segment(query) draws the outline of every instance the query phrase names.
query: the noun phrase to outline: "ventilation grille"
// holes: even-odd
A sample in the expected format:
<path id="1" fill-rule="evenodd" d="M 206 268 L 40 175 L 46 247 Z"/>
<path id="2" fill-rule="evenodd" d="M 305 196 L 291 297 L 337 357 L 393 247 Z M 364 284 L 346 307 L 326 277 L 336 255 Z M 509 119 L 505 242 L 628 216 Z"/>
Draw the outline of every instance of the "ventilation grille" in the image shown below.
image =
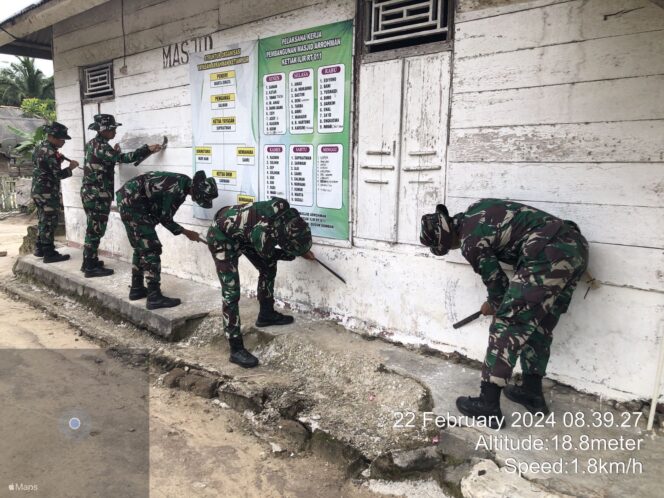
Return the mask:
<path id="1" fill-rule="evenodd" d="M 86 68 L 83 70 L 84 74 L 84 88 L 83 92 L 84 98 L 94 98 L 105 97 L 114 95 L 113 80 L 113 64 L 111 62 Z"/>
<path id="2" fill-rule="evenodd" d="M 424 38 L 429 41 L 433 38 L 439 37 L 444 40 L 448 31 L 447 16 L 448 0 L 370 0 L 370 20 L 368 38 L 365 43 L 370 47 L 380 47 L 386 44 L 402 43 Z"/>

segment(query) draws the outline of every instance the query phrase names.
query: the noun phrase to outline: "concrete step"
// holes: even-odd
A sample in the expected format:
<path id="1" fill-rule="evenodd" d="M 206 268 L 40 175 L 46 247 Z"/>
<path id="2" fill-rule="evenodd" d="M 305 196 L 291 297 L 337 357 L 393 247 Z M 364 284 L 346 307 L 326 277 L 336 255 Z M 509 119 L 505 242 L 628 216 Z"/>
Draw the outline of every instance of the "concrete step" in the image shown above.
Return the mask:
<path id="1" fill-rule="evenodd" d="M 456 410 L 455 399 L 463 395 L 478 395 L 480 377 L 475 365 L 453 355 L 449 357 L 429 351 L 428 355 L 379 340 L 369 340 L 335 323 L 297 312 L 294 325 L 257 330 L 252 324 L 257 312 L 256 300 L 243 300 L 240 307 L 246 346 L 262 361 L 258 368 L 246 371 L 228 362 L 228 344 L 223 338 L 219 289 L 164 275 L 164 291 L 185 299 L 181 307 L 153 312 L 145 310 L 143 301 L 131 303 L 127 300 L 130 270 L 127 264 L 108 261 L 118 274 L 108 278 L 85 279 L 80 271 L 80 251 L 65 249 L 74 259 L 63 263 L 46 265 L 30 255 L 18 261 L 16 269 L 20 275 L 29 276 L 67 294 L 82 297 L 85 304 L 95 302 L 164 337 L 179 336 L 177 323 L 200 321 L 186 341 L 169 344 L 139 330 L 106 325 L 92 326 L 92 319 L 58 294 L 52 296 L 20 282 L 0 285 L 9 291 L 74 323 L 82 324 L 85 333 L 117 349 L 146 350 L 164 366 L 196 369 L 210 376 L 206 383 L 197 378 L 177 382 L 179 387 L 213 396 L 217 385 L 217 400 L 245 412 L 256 422 L 286 419 L 304 426 L 310 435 L 309 445 L 336 460 L 346 458 L 351 469 L 369 465 L 363 474 L 374 479 L 397 479 L 426 472 L 449 484 L 458 496 L 494 496 L 661 497 L 660 469 L 664 468 L 664 448 L 661 431 L 645 431 L 645 408 L 639 403 L 619 405 L 547 380 L 544 393 L 553 415 L 545 418 L 528 416 L 523 408 L 502 397 L 501 404 L 508 426 L 500 432 L 471 424 Z"/>
<path id="2" fill-rule="evenodd" d="M 146 299 L 129 301 L 128 296 L 131 279 L 131 265 L 117 260 L 104 260 L 107 266 L 116 272 L 109 277 L 85 278 L 80 269 L 82 262 L 82 250 L 65 246 L 58 249 L 61 253 L 71 255 L 70 260 L 58 263 L 45 264 L 41 259 L 28 254 L 17 260 L 14 270 L 16 274 L 34 279 L 64 293 L 77 297 L 106 314 L 115 314 L 139 327 L 145 328 L 158 335 L 169 340 L 178 340 L 188 335 L 205 316 L 221 307 L 221 297 L 219 289 L 162 273 L 162 292 L 169 297 L 180 297 L 182 304 L 173 308 L 150 310 L 146 309 Z"/>

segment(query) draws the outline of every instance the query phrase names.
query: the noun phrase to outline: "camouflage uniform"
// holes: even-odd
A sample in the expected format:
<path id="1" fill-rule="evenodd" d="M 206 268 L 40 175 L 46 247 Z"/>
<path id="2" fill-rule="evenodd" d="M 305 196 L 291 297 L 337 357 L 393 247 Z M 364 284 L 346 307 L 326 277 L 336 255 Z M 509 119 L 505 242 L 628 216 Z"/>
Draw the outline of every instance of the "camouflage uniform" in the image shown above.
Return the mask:
<path id="1" fill-rule="evenodd" d="M 68 168 L 61 168 L 64 158 L 48 140 L 44 140 L 36 147 L 32 157 L 34 166 L 33 170 L 31 194 L 38 213 L 38 230 L 37 241 L 38 249 L 48 252 L 53 250 L 55 233 L 58 223 L 58 214 L 61 204 L 60 197 L 61 193 L 60 184 L 61 180 L 72 176 L 72 171 Z M 67 133 L 67 128 L 57 122 L 45 127 L 46 132 L 58 138 L 70 139 Z"/>
<path id="2" fill-rule="evenodd" d="M 89 260 L 95 260 L 100 242 L 106 230 L 113 195 L 115 166 L 118 162 L 123 163 L 129 163 L 144 159 L 150 155 L 148 145 L 144 145 L 135 151 L 127 153 L 119 153 L 110 145 L 108 140 L 99 134 L 86 144 L 85 151 L 85 163 L 83 179 L 80 193 L 83 205 L 87 218 L 87 224 L 84 248 L 84 259 Z M 95 122 L 88 127 L 97 131 L 112 130 L 122 123 L 116 123 L 112 115 L 100 114 L 95 116 Z"/>
<path id="3" fill-rule="evenodd" d="M 165 172 L 152 172 L 135 177 L 128 181 L 116 194 L 117 205 L 131 245 L 134 249 L 132 263 L 132 273 L 144 275 L 148 283 L 160 283 L 160 257 L 162 247 L 155 229 L 160 223 L 176 236 L 184 232 L 183 227 L 174 221 L 173 217 L 191 190 L 192 181 L 187 175 Z"/>
<path id="4" fill-rule="evenodd" d="M 502 386 L 506 385 L 519 355 L 524 374 L 544 376 L 549 357 L 553 330 L 562 314 L 568 309 L 574 289 L 588 266 L 588 244 L 575 223 L 562 220 L 544 212 L 519 203 L 494 199 L 483 199 L 469 207 L 467 211 L 454 216 L 453 223 L 459 237 L 462 253 L 482 279 L 488 291 L 488 301 L 496 311 L 490 330 L 489 343 L 482 371 L 482 380 Z M 513 265 L 515 272 L 510 281 L 500 266 L 500 262 Z"/>
<path id="5" fill-rule="evenodd" d="M 239 258 L 243 253 L 259 272 L 257 292 L 259 302 L 274 301 L 274 284 L 279 260 L 291 260 L 308 252 L 311 247 L 311 236 L 309 228 L 296 211 L 290 207 L 286 200 L 276 197 L 271 200 L 225 207 L 218 211 L 207 234 L 207 242 L 215 263 L 216 269 L 222 288 L 224 329 L 226 336 L 230 339 L 241 337 L 239 308 L 240 290 L 240 281 L 238 269 Z"/>

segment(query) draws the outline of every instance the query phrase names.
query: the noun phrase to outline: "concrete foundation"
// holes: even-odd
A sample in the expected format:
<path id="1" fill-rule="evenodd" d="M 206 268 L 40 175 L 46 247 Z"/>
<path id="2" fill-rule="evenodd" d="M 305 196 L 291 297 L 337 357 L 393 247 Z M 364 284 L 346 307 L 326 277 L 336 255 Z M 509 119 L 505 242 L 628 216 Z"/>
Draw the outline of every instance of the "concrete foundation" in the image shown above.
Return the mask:
<path id="1" fill-rule="evenodd" d="M 310 451 L 346 466 L 348 475 L 362 477 L 375 484 L 406 479 L 430 479 L 452 496 L 490 496 L 493 489 L 509 490 L 509 496 L 577 496 L 581 497 L 660 496 L 659 471 L 664 464 L 661 427 L 664 420 L 658 418 L 656 431 L 645 431 L 647 406 L 639 401 L 619 403 L 583 393 L 546 379 L 545 396 L 553 414 L 548 417 L 532 417 L 520 406 L 502 398 L 501 405 L 507 424 L 501 432 L 474 425 L 456 410 L 455 399 L 462 395 L 476 395 L 479 390 L 479 372 L 474 364 L 457 356 L 406 348 L 357 335 L 334 323 L 297 312 L 294 325 L 259 330 L 252 325 L 258 310 L 254 300 L 241 302 L 244 341 L 262 363 L 257 369 L 244 370 L 228 362 L 228 352 L 220 315 L 218 290 L 166 275 L 165 290 L 186 299 L 180 309 L 151 312 L 127 300 L 128 269 L 115 262 L 107 263 L 119 273 L 111 278 L 85 279 L 79 271 L 80 259 L 72 249 L 73 259 L 67 263 L 44 265 L 29 255 L 17 263 L 18 276 L 32 278 L 32 283 L 19 279 L 3 284 L 4 290 L 69 321 L 87 335 L 121 355 L 149 355 L 165 372 L 163 384 L 212 398 L 212 405 L 242 411 L 254 427 L 257 435 L 274 442 L 275 452 Z M 34 284 L 37 280 L 61 291 L 55 293 Z M 112 320 L 101 320 L 99 310 L 105 308 Z M 61 293 L 82 297 L 82 303 Z M 187 336 L 177 343 L 170 339 Z M 182 333 L 188 321 L 191 328 Z"/>
<path id="2" fill-rule="evenodd" d="M 162 275 L 162 292 L 170 297 L 181 297 L 182 305 L 172 308 L 150 311 L 145 308 L 145 299 L 129 301 L 128 296 L 131 279 L 131 265 L 123 262 L 114 261 L 107 266 L 116 270 L 113 276 L 87 279 L 80 270 L 82 262 L 82 250 L 71 248 L 59 248 L 60 253 L 71 255 L 70 260 L 59 263 L 44 264 L 41 258 L 27 255 L 17 261 L 15 267 L 15 272 L 20 275 L 38 280 L 61 292 L 80 298 L 106 314 L 115 314 L 166 339 L 176 340 L 187 335 L 203 317 L 215 309 L 219 308 L 221 299 L 218 290 L 168 275 Z"/>

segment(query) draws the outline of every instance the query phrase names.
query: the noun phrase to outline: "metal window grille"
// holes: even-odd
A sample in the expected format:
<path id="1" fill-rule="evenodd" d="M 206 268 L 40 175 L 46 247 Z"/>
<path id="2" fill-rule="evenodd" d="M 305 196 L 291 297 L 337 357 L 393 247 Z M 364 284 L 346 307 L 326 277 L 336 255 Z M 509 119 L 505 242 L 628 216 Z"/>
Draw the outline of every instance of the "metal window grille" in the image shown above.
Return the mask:
<path id="1" fill-rule="evenodd" d="M 418 42 L 425 43 L 436 40 L 446 40 L 449 29 L 449 6 L 450 0 L 369 0 L 369 26 L 366 44 L 370 49 L 392 48 L 399 45 L 412 45 Z"/>
<path id="2" fill-rule="evenodd" d="M 94 98 L 105 97 L 114 95 L 113 78 L 113 63 L 107 63 L 85 68 L 83 71 L 83 79 L 84 87 L 83 94 L 84 98 Z"/>

